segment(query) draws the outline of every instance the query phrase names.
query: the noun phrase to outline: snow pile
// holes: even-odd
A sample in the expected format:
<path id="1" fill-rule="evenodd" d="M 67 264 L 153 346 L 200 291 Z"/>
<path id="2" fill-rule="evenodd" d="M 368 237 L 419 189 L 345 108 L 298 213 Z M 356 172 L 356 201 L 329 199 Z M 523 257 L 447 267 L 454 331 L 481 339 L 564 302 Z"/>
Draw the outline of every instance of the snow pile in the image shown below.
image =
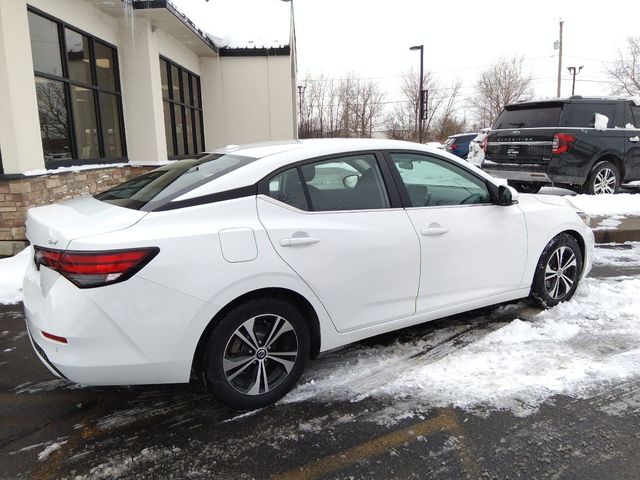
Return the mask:
<path id="1" fill-rule="evenodd" d="M 32 249 L 29 247 L 12 257 L 0 259 L 0 304 L 14 304 L 22 301 L 22 285 L 25 272 L 32 255 Z"/>
<path id="2" fill-rule="evenodd" d="M 623 244 L 613 245 L 606 247 L 595 248 L 594 252 L 593 263 L 596 265 L 609 265 L 617 268 L 624 267 L 640 267 L 640 242 L 627 242 Z"/>
<path id="3" fill-rule="evenodd" d="M 329 372 L 325 371 L 293 391 L 284 401 L 293 402 L 316 398 L 358 401 L 367 397 L 393 398 L 395 403 L 403 401 L 418 408 L 455 406 L 471 410 L 508 409 L 519 415 L 525 415 L 534 411 L 546 400 L 557 394 L 579 397 L 600 386 L 637 376 L 640 372 L 640 279 L 605 280 L 585 279 L 574 299 L 550 310 L 531 314 L 528 320 L 516 319 L 503 326 L 492 322 L 493 327 L 484 330 L 471 327 L 466 331 L 457 326 L 428 333 L 416 342 L 399 342 L 389 347 L 358 348 L 339 355 Z M 526 310 L 520 312 L 521 318 L 526 317 Z M 442 342 L 447 336 L 453 340 Z"/>
<path id="4" fill-rule="evenodd" d="M 607 130 L 609 119 L 607 116 L 597 113 L 595 113 L 595 117 L 594 126 L 596 130 L 605 131 Z"/>
<path id="5" fill-rule="evenodd" d="M 577 209 L 589 215 L 594 216 L 623 215 L 640 215 L 640 195 L 634 194 L 603 194 L 601 195 L 584 195 L 566 196 L 569 202 Z"/>
<path id="6" fill-rule="evenodd" d="M 195 2 L 191 0 L 171 0 L 172 4 L 192 21 L 219 47 L 236 48 L 275 48 L 290 45 L 290 19 L 291 3 L 278 0 L 218 0 L 207 2 Z"/>

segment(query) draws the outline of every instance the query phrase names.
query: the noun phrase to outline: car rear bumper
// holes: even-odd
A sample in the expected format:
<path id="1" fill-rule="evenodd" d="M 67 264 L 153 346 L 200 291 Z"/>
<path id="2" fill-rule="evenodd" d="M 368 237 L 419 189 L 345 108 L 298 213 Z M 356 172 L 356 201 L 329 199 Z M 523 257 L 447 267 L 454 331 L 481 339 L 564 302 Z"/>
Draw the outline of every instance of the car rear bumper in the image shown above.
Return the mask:
<path id="1" fill-rule="evenodd" d="M 79 289 L 62 277 L 50 271 L 39 272 L 31 261 L 26 273 L 23 286 L 25 317 L 30 338 L 37 356 L 53 374 L 79 384 L 92 385 L 122 385 L 189 382 L 193 351 L 187 353 L 181 341 L 185 329 L 175 327 L 181 322 L 163 322 L 163 318 L 150 318 L 141 314 L 140 310 L 163 298 L 184 308 L 185 318 L 193 311 L 193 299 L 186 298 L 185 303 L 176 292 L 135 277 L 121 284 L 93 289 Z M 142 293 L 133 297 L 134 305 L 125 301 L 124 289 Z M 67 339 L 67 344 L 44 336 L 43 332 Z"/>
<path id="2" fill-rule="evenodd" d="M 543 184 L 552 185 L 580 185 L 584 182 L 584 178 L 560 173 L 563 170 L 556 165 L 546 164 L 527 164 L 505 163 L 498 163 L 485 159 L 482 164 L 481 168 L 492 176 L 518 182 Z"/>

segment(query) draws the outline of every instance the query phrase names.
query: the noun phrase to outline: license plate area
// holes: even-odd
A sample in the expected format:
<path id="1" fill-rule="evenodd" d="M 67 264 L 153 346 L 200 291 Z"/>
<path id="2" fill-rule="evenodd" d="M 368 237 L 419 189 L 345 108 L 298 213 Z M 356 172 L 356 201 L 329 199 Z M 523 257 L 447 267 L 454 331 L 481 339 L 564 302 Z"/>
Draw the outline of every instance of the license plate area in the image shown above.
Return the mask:
<path id="1" fill-rule="evenodd" d="M 508 145 L 507 147 L 506 145 L 506 150 L 505 154 L 507 158 L 511 159 L 516 158 L 519 156 L 520 152 L 520 145 Z"/>

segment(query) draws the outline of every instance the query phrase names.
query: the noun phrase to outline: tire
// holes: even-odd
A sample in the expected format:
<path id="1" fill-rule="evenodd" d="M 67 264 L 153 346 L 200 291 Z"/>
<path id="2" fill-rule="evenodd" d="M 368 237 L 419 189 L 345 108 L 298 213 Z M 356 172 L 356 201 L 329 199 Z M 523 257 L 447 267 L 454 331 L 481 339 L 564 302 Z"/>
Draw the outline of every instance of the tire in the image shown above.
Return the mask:
<path id="1" fill-rule="evenodd" d="M 310 340 L 308 326 L 302 314 L 288 302 L 280 298 L 273 297 L 250 300 L 227 312 L 212 332 L 207 344 L 204 355 L 204 374 L 207 386 L 217 399 L 227 406 L 235 410 L 252 410 L 272 404 L 284 396 L 295 384 L 303 372 L 309 357 Z M 278 351 L 278 355 L 274 355 L 272 348 Z"/>
<path id="2" fill-rule="evenodd" d="M 559 234 L 550 241 L 541 254 L 535 273 L 529 298 L 530 302 L 537 306 L 548 308 L 570 299 L 574 294 L 580 280 L 583 268 L 583 260 L 581 251 L 575 238 L 568 234 Z M 558 268 L 558 260 L 560 263 L 561 269 Z"/>
<path id="3" fill-rule="evenodd" d="M 538 193 L 541 188 L 541 185 L 532 183 L 510 182 L 509 180 L 508 184 L 514 188 L 519 192 L 524 193 L 529 193 L 533 194 Z"/>
<path id="4" fill-rule="evenodd" d="M 596 164 L 592 169 L 583 187 L 583 193 L 594 195 L 603 194 L 607 193 L 612 194 L 617 193 L 620 187 L 621 181 L 619 169 L 612 163 L 607 161 L 603 161 Z"/>

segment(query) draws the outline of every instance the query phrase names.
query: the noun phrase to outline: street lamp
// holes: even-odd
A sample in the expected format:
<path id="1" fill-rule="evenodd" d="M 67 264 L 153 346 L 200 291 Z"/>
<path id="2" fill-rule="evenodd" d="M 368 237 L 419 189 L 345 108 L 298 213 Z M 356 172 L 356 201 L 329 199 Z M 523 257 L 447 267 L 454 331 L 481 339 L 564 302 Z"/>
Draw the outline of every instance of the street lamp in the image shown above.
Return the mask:
<path id="1" fill-rule="evenodd" d="M 575 91 L 575 83 L 577 74 L 582 70 L 583 66 L 582 65 L 577 68 L 572 66 L 571 67 L 567 67 L 567 69 L 573 77 L 572 84 L 572 96 L 574 95 Z"/>
<path id="2" fill-rule="evenodd" d="M 423 79 L 424 75 L 423 71 L 424 57 L 424 45 L 418 45 L 416 46 L 411 46 L 410 49 L 412 51 L 420 51 L 420 64 L 419 97 L 419 112 L 418 127 L 419 143 L 423 143 L 423 126 L 424 106 L 424 102 Z"/>

